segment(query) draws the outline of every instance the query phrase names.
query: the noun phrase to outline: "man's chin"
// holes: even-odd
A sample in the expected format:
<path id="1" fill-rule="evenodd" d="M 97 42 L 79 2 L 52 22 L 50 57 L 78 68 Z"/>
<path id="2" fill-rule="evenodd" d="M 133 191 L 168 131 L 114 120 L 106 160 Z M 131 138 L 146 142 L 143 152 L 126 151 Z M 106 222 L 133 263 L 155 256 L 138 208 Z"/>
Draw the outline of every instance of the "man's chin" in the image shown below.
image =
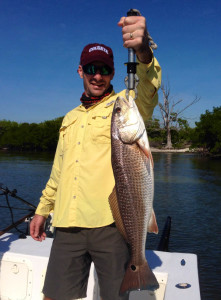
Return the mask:
<path id="1" fill-rule="evenodd" d="M 102 89 L 103 90 L 98 89 L 100 90 L 94 89 L 96 90 L 92 90 L 91 93 L 92 96 L 98 97 L 103 95 L 105 91 Z"/>

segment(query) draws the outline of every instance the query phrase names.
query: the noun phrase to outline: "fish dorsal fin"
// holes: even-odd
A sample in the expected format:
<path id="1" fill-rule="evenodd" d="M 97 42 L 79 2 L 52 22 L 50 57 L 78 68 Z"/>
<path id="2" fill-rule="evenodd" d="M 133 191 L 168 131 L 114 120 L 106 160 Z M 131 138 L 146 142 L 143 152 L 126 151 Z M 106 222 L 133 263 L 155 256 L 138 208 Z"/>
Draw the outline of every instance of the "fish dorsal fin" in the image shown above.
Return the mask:
<path id="1" fill-rule="evenodd" d="M 152 208 L 152 212 L 150 220 L 148 226 L 147 230 L 149 233 L 153 233 L 158 234 L 158 232 L 159 232 L 157 223 L 155 213 L 153 209 Z"/>
<path id="2" fill-rule="evenodd" d="M 115 221 L 117 227 L 119 231 L 123 236 L 126 241 L 127 241 L 127 236 L 123 222 L 120 212 L 120 211 L 117 198 L 116 187 L 114 187 L 112 192 L 109 197 L 109 202 L 111 209 L 113 217 Z"/>

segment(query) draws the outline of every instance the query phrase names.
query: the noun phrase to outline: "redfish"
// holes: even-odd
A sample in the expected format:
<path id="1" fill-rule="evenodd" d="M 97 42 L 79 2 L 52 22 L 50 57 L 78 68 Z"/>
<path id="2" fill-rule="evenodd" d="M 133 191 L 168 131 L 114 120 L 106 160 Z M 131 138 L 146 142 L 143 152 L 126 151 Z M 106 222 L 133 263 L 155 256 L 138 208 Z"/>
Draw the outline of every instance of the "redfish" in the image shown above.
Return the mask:
<path id="1" fill-rule="evenodd" d="M 154 185 L 153 162 L 148 139 L 144 123 L 133 98 L 129 96 L 129 101 L 122 97 L 118 97 L 114 106 L 111 123 L 111 134 L 112 166 L 115 179 L 115 187 L 109 198 L 112 213 L 118 228 L 129 245 L 130 251 L 130 258 L 120 290 L 120 294 L 134 290 L 141 290 L 145 289 L 154 290 L 159 287 L 158 281 L 149 266 L 145 256 L 145 247 L 147 232 L 159 233 L 153 208 Z"/>

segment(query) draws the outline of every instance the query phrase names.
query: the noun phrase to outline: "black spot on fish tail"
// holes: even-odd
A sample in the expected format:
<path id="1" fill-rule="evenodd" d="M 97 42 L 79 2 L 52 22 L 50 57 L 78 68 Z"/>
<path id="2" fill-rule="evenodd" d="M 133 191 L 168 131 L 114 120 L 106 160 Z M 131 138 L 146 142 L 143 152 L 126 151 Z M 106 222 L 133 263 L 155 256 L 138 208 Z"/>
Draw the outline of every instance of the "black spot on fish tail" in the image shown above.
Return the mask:
<path id="1" fill-rule="evenodd" d="M 153 291 L 159 288 L 159 284 L 154 274 L 150 268 L 147 262 L 145 262 L 141 265 L 137 266 L 131 263 L 129 263 L 123 280 L 121 285 L 120 292 L 121 295 L 127 293 L 131 291 L 142 290 L 149 290 Z"/>

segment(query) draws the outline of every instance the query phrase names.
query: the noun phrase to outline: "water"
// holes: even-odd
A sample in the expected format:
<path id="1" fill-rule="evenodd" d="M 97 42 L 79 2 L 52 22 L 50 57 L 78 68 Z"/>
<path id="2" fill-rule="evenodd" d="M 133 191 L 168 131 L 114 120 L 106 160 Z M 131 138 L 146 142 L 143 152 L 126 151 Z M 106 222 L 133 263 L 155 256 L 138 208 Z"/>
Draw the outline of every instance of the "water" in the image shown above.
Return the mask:
<path id="1" fill-rule="evenodd" d="M 50 175 L 53 159 L 53 154 L 44 153 L 36 154 L 27 154 L 25 155 L 13 154 L 5 152 L 0 152 L 0 184 L 2 182 L 4 189 L 6 185 L 10 191 L 16 188 L 18 196 L 33 204 L 37 207 L 39 200 L 40 195 L 41 197 L 41 192 L 45 185 Z M 11 224 L 11 218 L 9 214 L 9 210 L 7 209 L 0 208 L 1 221 L 0 226 L 0 231 Z M 16 207 L 29 209 L 30 208 L 14 198 L 10 197 L 10 205 Z M 15 221 L 19 219 L 31 211 L 25 211 L 13 210 Z M 6 201 L 4 196 L 0 196 L 0 205 L 7 205 Z"/>
<path id="2" fill-rule="evenodd" d="M 172 217 L 172 225 L 169 248 L 170 252 L 185 252 L 197 254 L 199 261 L 199 271 L 201 292 L 202 300 L 216 300 L 220 299 L 221 265 L 221 257 L 220 253 L 221 245 L 221 219 L 220 215 L 221 207 L 221 160 L 204 158 L 192 154 L 154 153 L 155 173 L 155 198 L 154 206 L 160 231 L 162 232 L 167 215 Z M 32 154 L 20 155 L 0 152 L 0 182 L 7 186 L 10 190 L 16 188 L 19 196 L 36 205 L 38 204 L 39 198 L 49 176 L 53 160 L 53 155 L 49 154 Z M 7 209 L 0 208 L 1 220 L 0 230 L 9 225 L 10 225 L 10 217 Z M 160 236 L 148 235 L 147 244 L 149 249 L 156 249 L 159 242 Z M 13 206 L 26 207 L 16 200 L 10 197 L 11 205 Z M 15 211 L 15 220 L 24 215 L 24 211 Z M 0 196 L 0 205 L 6 205 L 4 197 Z"/>

